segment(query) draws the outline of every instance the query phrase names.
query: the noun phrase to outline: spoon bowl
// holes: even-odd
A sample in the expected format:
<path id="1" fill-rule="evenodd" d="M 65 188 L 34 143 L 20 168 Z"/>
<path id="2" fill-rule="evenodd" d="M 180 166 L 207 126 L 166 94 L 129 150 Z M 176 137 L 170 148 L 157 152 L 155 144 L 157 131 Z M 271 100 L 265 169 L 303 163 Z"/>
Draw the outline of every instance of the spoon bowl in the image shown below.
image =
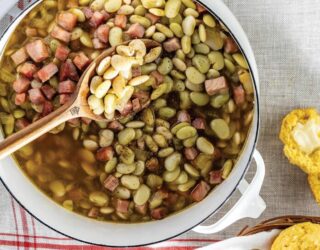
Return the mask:
<path id="1" fill-rule="evenodd" d="M 2 141 L 0 144 L 0 160 L 14 152 L 48 132 L 64 122 L 73 119 L 81 117 L 97 121 L 112 121 L 121 118 L 121 116 L 117 116 L 111 120 L 109 120 L 101 116 L 95 115 L 89 107 L 87 99 L 90 91 L 89 85 L 90 79 L 94 76 L 97 65 L 105 58 L 115 53 L 117 46 L 113 46 L 105 50 L 96 58 L 92 62 L 83 73 L 77 85 L 76 90 L 69 101 L 55 111 L 33 123 Z M 148 39 L 140 39 L 143 41 L 147 48 L 152 48 L 160 45 L 159 43 Z M 130 41 L 120 44 L 123 45 L 127 45 Z"/>

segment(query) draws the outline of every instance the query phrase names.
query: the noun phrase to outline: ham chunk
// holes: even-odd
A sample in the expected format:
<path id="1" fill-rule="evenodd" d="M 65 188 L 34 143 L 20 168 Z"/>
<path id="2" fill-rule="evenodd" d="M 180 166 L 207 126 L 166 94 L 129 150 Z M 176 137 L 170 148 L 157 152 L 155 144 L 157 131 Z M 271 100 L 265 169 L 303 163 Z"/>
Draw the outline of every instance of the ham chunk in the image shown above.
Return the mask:
<path id="1" fill-rule="evenodd" d="M 62 106 L 63 105 L 68 102 L 71 98 L 71 95 L 67 94 L 61 94 L 59 97 L 59 102 Z"/>
<path id="2" fill-rule="evenodd" d="M 23 75 L 29 79 L 32 79 L 34 74 L 36 73 L 38 69 L 37 68 L 34 64 L 29 62 L 26 62 L 24 63 L 20 66 L 18 67 L 17 72 Z"/>
<path id="3" fill-rule="evenodd" d="M 145 28 L 140 24 L 139 23 L 136 23 L 132 24 L 126 32 L 131 38 L 141 38 L 143 37 L 145 32 Z"/>
<path id="4" fill-rule="evenodd" d="M 96 28 L 102 24 L 106 19 L 106 16 L 102 13 L 98 11 L 95 11 L 92 16 L 89 22 L 89 24 L 91 27 Z"/>
<path id="5" fill-rule="evenodd" d="M 15 97 L 15 104 L 17 105 L 21 105 L 25 103 L 27 99 L 27 94 L 25 93 L 19 93 L 21 94 L 16 94 Z"/>
<path id="6" fill-rule="evenodd" d="M 222 92 L 228 91 L 229 87 L 228 86 L 227 80 L 224 76 L 220 76 L 220 77 L 214 79 L 210 79 L 205 81 L 205 87 L 207 94 L 211 96 L 217 94 L 221 93 Z"/>
<path id="7" fill-rule="evenodd" d="M 132 110 L 133 107 L 131 101 L 128 101 L 128 102 L 120 112 L 121 116 L 125 117 L 126 116 L 130 114 Z"/>
<path id="8" fill-rule="evenodd" d="M 119 182 L 118 178 L 114 177 L 113 175 L 109 175 L 106 180 L 105 180 L 103 185 L 104 185 L 105 188 L 112 192 L 118 187 L 119 183 Z"/>
<path id="9" fill-rule="evenodd" d="M 75 66 L 71 60 L 72 59 L 68 59 L 61 65 L 59 75 L 59 80 L 62 81 L 69 79 L 74 80 L 72 81 L 77 81 L 79 80 L 79 76 L 77 70 Z"/>
<path id="10" fill-rule="evenodd" d="M 135 205 L 135 211 L 139 214 L 144 215 L 148 214 L 147 213 L 148 206 L 146 202 L 145 204 L 141 205 Z"/>
<path id="11" fill-rule="evenodd" d="M 142 74 L 141 70 L 141 66 L 136 66 L 132 68 L 132 78 L 139 76 L 143 75 Z"/>
<path id="12" fill-rule="evenodd" d="M 233 38 L 229 37 L 228 36 L 225 40 L 224 44 L 224 48 L 225 52 L 231 54 L 229 53 L 234 53 L 238 52 L 239 49 Z"/>
<path id="13" fill-rule="evenodd" d="M 46 98 L 46 99 L 51 100 L 52 100 L 55 94 L 56 94 L 56 90 L 52 87 L 51 86 L 46 84 L 47 85 L 43 85 L 41 88 L 41 92 L 42 91 Z"/>
<path id="14" fill-rule="evenodd" d="M 198 155 L 199 154 L 197 150 L 198 149 L 196 149 L 193 147 L 189 148 L 185 148 L 184 151 L 184 155 L 187 160 L 191 161 L 195 159 Z"/>
<path id="15" fill-rule="evenodd" d="M 21 48 L 11 55 L 11 59 L 12 59 L 16 66 L 24 62 L 28 59 L 29 55 L 28 55 L 26 50 L 23 46 L 23 48 Z"/>
<path id="16" fill-rule="evenodd" d="M 150 75 L 154 77 L 156 79 L 157 85 L 160 85 L 164 80 L 164 76 L 161 74 L 156 70 L 152 72 L 151 73 Z"/>
<path id="17" fill-rule="evenodd" d="M 118 14 L 117 16 L 116 14 L 115 20 L 114 22 L 115 26 L 120 27 L 122 29 L 124 29 L 126 27 L 127 23 L 127 19 L 126 15 Z"/>
<path id="18" fill-rule="evenodd" d="M 233 98 L 235 102 L 238 106 L 243 104 L 245 101 L 246 100 L 245 96 L 245 92 L 241 84 L 240 86 L 236 87 L 233 88 Z"/>
<path id="19" fill-rule="evenodd" d="M 74 60 L 73 58 L 73 62 L 79 70 L 83 71 L 90 63 L 90 59 L 84 54 L 86 53 L 80 52 L 77 56 L 75 56 Z"/>
<path id="20" fill-rule="evenodd" d="M 123 213 L 127 213 L 128 211 L 130 202 L 126 200 L 117 199 L 116 202 L 115 207 L 117 212 Z"/>
<path id="21" fill-rule="evenodd" d="M 45 43 L 41 40 L 36 40 L 32 42 L 27 44 L 26 46 L 26 50 L 28 54 L 32 59 L 34 62 L 38 63 L 43 61 L 49 57 L 49 52 L 48 48 Z"/>
<path id="22" fill-rule="evenodd" d="M 61 61 L 62 61 L 62 62 L 66 60 L 70 52 L 70 49 L 67 47 L 63 45 L 59 45 L 56 50 L 55 54 L 55 58 L 56 58 Z"/>
<path id="23" fill-rule="evenodd" d="M 93 46 L 95 49 L 104 49 L 108 46 L 104 43 L 102 42 L 97 38 L 94 38 L 93 40 L 92 38 Z"/>
<path id="24" fill-rule="evenodd" d="M 43 106 L 42 115 L 45 116 L 51 113 L 52 111 L 53 113 L 54 107 L 52 103 L 48 101 L 44 101 Z"/>
<path id="25" fill-rule="evenodd" d="M 37 75 L 39 79 L 43 82 L 45 82 L 52 78 L 59 70 L 57 66 L 53 63 L 49 63 L 49 64 L 45 66 L 37 72 Z"/>
<path id="26" fill-rule="evenodd" d="M 158 220 L 162 219 L 167 215 L 168 211 L 169 210 L 165 207 L 160 207 L 156 208 L 152 210 L 151 211 L 151 217 L 154 219 Z"/>
<path id="27" fill-rule="evenodd" d="M 84 7 L 83 9 L 82 7 L 82 12 L 83 12 L 86 18 L 86 19 L 90 19 L 93 15 L 93 10 L 88 7 Z"/>
<path id="28" fill-rule="evenodd" d="M 133 93 L 132 97 L 134 98 L 138 98 L 140 102 L 140 104 L 148 102 L 149 98 L 149 93 L 146 91 L 139 90 L 139 91 Z"/>
<path id="29" fill-rule="evenodd" d="M 69 12 L 63 12 L 58 15 L 57 20 L 59 26 L 68 31 L 72 31 L 76 25 L 77 23 L 77 16 Z"/>
<path id="30" fill-rule="evenodd" d="M 18 130 L 20 130 L 28 126 L 29 124 L 30 126 L 30 123 L 27 119 L 23 118 L 18 119 L 16 120 L 15 125 Z"/>
<path id="31" fill-rule="evenodd" d="M 140 102 L 138 98 L 136 98 L 132 100 L 132 107 L 134 112 L 137 112 L 141 110 L 141 107 Z"/>
<path id="32" fill-rule="evenodd" d="M 95 207 L 93 207 L 89 210 L 88 215 L 88 217 L 92 218 L 96 218 L 99 214 L 99 209 Z"/>
<path id="33" fill-rule="evenodd" d="M 61 94 L 71 94 L 75 91 L 76 87 L 76 85 L 73 81 L 69 80 L 65 80 L 67 81 L 60 82 L 58 88 L 58 92 Z"/>
<path id="34" fill-rule="evenodd" d="M 208 193 L 210 189 L 210 186 L 204 181 L 200 181 L 200 183 L 198 183 L 196 187 L 192 190 L 191 195 L 192 199 L 197 202 L 203 200 Z"/>
<path id="35" fill-rule="evenodd" d="M 170 53 L 171 52 L 177 51 L 177 50 L 181 48 L 180 42 L 178 38 L 174 37 L 176 38 L 171 38 L 171 39 L 163 43 L 164 50 Z"/>
<path id="36" fill-rule="evenodd" d="M 160 168 L 159 162 L 157 158 L 153 157 L 147 161 L 146 164 L 146 168 L 151 172 L 157 172 Z"/>
<path id="37" fill-rule="evenodd" d="M 103 43 L 108 43 L 109 39 L 109 33 L 110 27 L 107 25 L 100 25 L 97 29 L 94 34 L 96 38 L 97 38 Z"/>
<path id="38" fill-rule="evenodd" d="M 30 89 L 28 92 L 30 101 L 35 104 L 41 104 L 45 102 L 46 101 L 44 96 L 39 88 L 33 88 L 35 89 Z"/>
<path id="39" fill-rule="evenodd" d="M 204 118 L 197 118 L 192 121 L 192 126 L 199 130 L 205 130 L 206 128 L 206 122 Z"/>
<path id="40" fill-rule="evenodd" d="M 26 36 L 31 37 L 35 37 L 39 34 L 38 33 L 36 28 L 26 27 L 25 34 L 26 32 Z"/>
<path id="41" fill-rule="evenodd" d="M 57 39 L 65 43 L 69 43 L 71 38 L 71 33 L 63 29 L 56 25 L 52 30 L 50 34 L 52 37 Z"/>
<path id="42" fill-rule="evenodd" d="M 150 13 L 146 13 L 148 14 L 145 14 L 145 17 L 149 19 L 153 25 L 159 21 L 160 19 L 161 18 L 157 16 Z"/>
<path id="43" fill-rule="evenodd" d="M 196 3 L 196 8 L 199 13 L 201 13 L 206 12 L 206 8 L 202 5 L 198 3 Z"/>
<path id="44" fill-rule="evenodd" d="M 108 128 L 114 131 L 120 131 L 124 129 L 123 125 L 119 122 L 117 121 L 112 121 L 108 124 Z"/>
<path id="45" fill-rule="evenodd" d="M 99 149 L 96 154 L 96 159 L 99 161 L 105 162 L 111 160 L 113 158 L 114 152 L 112 147 L 110 146 L 106 147 L 104 147 Z"/>
<path id="46" fill-rule="evenodd" d="M 26 92 L 29 88 L 30 84 L 30 80 L 23 76 L 19 76 L 13 83 L 13 88 L 16 93 L 21 93 Z"/>
<path id="47" fill-rule="evenodd" d="M 180 110 L 177 115 L 177 121 L 180 122 L 189 122 L 189 123 L 191 122 L 191 118 L 189 114 L 186 110 Z"/>
<path id="48" fill-rule="evenodd" d="M 222 171 L 218 170 L 213 170 L 215 171 L 211 171 L 209 174 L 209 183 L 213 185 L 219 184 L 223 181 L 222 178 Z"/>

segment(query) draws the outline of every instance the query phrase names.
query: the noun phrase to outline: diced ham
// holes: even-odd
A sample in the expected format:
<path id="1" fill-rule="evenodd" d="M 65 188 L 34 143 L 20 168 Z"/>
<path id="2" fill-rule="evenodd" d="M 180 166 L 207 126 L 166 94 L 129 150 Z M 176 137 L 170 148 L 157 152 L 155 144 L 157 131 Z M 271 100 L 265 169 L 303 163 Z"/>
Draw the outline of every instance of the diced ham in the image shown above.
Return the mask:
<path id="1" fill-rule="evenodd" d="M 192 126 L 199 130 L 205 130 L 206 128 L 206 122 L 204 118 L 195 118 L 192 122 Z"/>
<path id="2" fill-rule="evenodd" d="M 100 12 L 99 11 L 95 11 L 89 21 L 89 25 L 94 28 L 96 28 L 102 24 L 106 19 L 106 16 Z"/>
<path id="3" fill-rule="evenodd" d="M 148 207 L 146 202 L 144 205 L 135 205 L 135 210 L 138 214 L 142 215 L 146 215 L 147 213 L 147 211 Z"/>
<path id="4" fill-rule="evenodd" d="M 61 94 L 71 94 L 75 91 L 76 87 L 76 85 L 73 81 L 69 80 L 65 80 L 67 81 L 60 82 L 58 88 L 58 92 Z"/>
<path id="5" fill-rule="evenodd" d="M 88 217 L 92 218 L 96 218 L 99 214 L 99 209 L 95 207 L 93 207 L 89 210 L 88 215 Z"/>
<path id="6" fill-rule="evenodd" d="M 55 94 L 56 94 L 56 90 L 52 87 L 50 85 L 44 84 L 46 85 L 41 86 L 41 90 L 45 96 L 47 98 L 45 99 L 52 100 Z"/>
<path id="7" fill-rule="evenodd" d="M 132 100 L 132 107 L 134 112 L 137 112 L 141 110 L 141 107 L 140 102 L 138 98 L 136 98 Z"/>
<path id="8" fill-rule="evenodd" d="M 179 39 L 175 37 L 176 38 L 171 38 L 171 39 L 163 43 L 164 50 L 170 53 L 171 52 L 177 51 L 177 50 L 181 48 L 181 45 Z"/>
<path id="9" fill-rule="evenodd" d="M 63 105 L 68 102 L 71 98 L 71 95 L 67 94 L 61 94 L 59 97 L 59 101 L 61 105 Z"/>
<path id="10" fill-rule="evenodd" d="M 246 99 L 245 96 L 245 92 L 242 86 L 243 85 L 239 85 L 239 86 L 233 88 L 233 98 L 235 102 L 238 106 L 243 104 L 244 103 Z"/>
<path id="11" fill-rule="evenodd" d="M 160 85 L 164 80 L 164 76 L 161 74 L 156 70 L 152 72 L 151 73 L 150 75 L 154 77 L 156 79 L 157 85 Z"/>
<path id="12" fill-rule="evenodd" d="M 108 128 L 114 131 L 120 131 L 124 129 L 124 127 L 120 122 L 116 121 L 112 121 L 108 124 Z"/>
<path id="13" fill-rule="evenodd" d="M 218 170 L 214 170 L 210 172 L 209 175 L 209 183 L 213 185 L 220 184 L 222 181 L 222 171 Z"/>
<path id="14" fill-rule="evenodd" d="M 36 40 L 32 42 L 31 42 L 26 45 L 26 50 L 28 54 L 32 59 L 34 62 L 38 63 L 43 61 L 49 57 L 49 51 L 47 45 L 41 40 Z"/>
<path id="15" fill-rule="evenodd" d="M 142 74 L 141 70 L 141 66 L 135 66 L 137 67 L 133 67 L 132 70 L 132 76 L 133 78 L 139 76 L 143 75 Z"/>
<path id="16" fill-rule="evenodd" d="M 135 23 L 131 25 L 130 25 L 129 29 L 125 32 L 132 38 L 141 38 L 143 37 L 145 32 L 145 28 L 140 24 L 139 23 Z"/>
<path id="17" fill-rule="evenodd" d="M 163 188 L 155 192 L 154 196 L 153 196 L 154 198 L 163 200 L 168 198 L 169 196 L 169 192 L 165 189 Z"/>
<path id="18" fill-rule="evenodd" d="M 215 147 L 213 155 L 213 161 L 216 161 L 221 159 L 222 157 L 222 153 L 220 149 L 216 147 Z"/>
<path id="19" fill-rule="evenodd" d="M 200 181 L 192 191 L 191 194 L 192 199 L 197 202 L 203 200 L 208 193 L 210 189 L 210 186 L 204 181 Z"/>
<path id="20" fill-rule="evenodd" d="M 77 51 L 81 50 L 82 45 L 80 41 L 80 39 L 76 39 L 78 40 L 72 40 L 69 45 L 72 51 Z"/>
<path id="21" fill-rule="evenodd" d="M 115 26 L 120 27 L 122 29 L 124 29 L 126 27 L 127 23 L 127 19 L 126 15 L 119 14 L 115 16 L 115 18 L 114 22 Z"/>
<path id="22" fill-rule="evenodd" d="M 199 13 L 201 13 L 206 12 L 206 8 L 202 5 L 198 3 L 196 3 L 196 8 Z"/>
<path id="23" fill-rule="evenodd" d="M 114 152 L 112 147 L 110 146 L 108 147 L 104 147 L 99 149 L 96 154 L 96 159 L 99 161 L 105 162 L 111 160 L 113 158 Z"/>
<path id="24" fill-rule="evenodd" d="M 86 53 L 81 52 L 77 54 L 73 60 L 73 62 L 76 66 L 78 69 L 82 71 L 83 70 L 90 64 L 90 59 L 84 54 Z"/>
<path id="25" fill-rule="evenodd" d="M 149 100 L 149 93 L 146 91 L 145 91 L 139 90 L 141 91 L 134 92 L 132 96 L 134 98 L 138 98 L 140 100 L 140 104 L 145 103 Z"/>
<path id="26" fill-rule="evenodd" d="M 54 26 L 50 34 L 52 37 L 57 39 L 63 42 L 68 43 L 70 42 L 71 37 L 71 33 L 63 29 L 56 25 L 57 26 Z"/>
<path id="27" fill-rule="evenodd" d="M 82 12 L 83 12 L 86 18 L 86 19 L 90 19 L 91 18 L 93 14 L 93 10 L 92 9 L 88 7 L 84 7 L 83 9 L 82 7 Z"/>
<path id="28" fill-rule="evenodd" d="M 105 49 L 107 46 L 105 43 L 101 42 L 98 38 L 93 38 L 95 39 L 92 39 L 94 49 Z"/>
<path id="29" fill-rule="evenodd" d="M 35 37 L 39 34 L 38 33 L 36 28 L 32 28 L 28 26 L 27 26 L 25 31 L 26 35 L 26 36 L 31 37 Z"/>
<path id="30" fill-rule="evenodd" d="M 41 104 L 45 102 L 46 101 L 44 96 L 39 88 L 33 88 L 35 89 L 30 89 L 28 92 L 30 101 L 35 104 Z"/>
<path id="31" fill-rule="evenodd" d="M 69 12 L 63 12 L 59 14 L 57 18 L 58 25 L 64 29 L 71 32 L 73 30 L 77 23 L 77 16 Z"/>
<path id="32" fill-rule="evenodd" d="M 30 80 L 23 76 L 19 76 L 13 83 L 13 88 L 16 93 L 21 93 L 26 92 L 29 88 L 30 84 Z"/>
<path id="33" fill-rule="evenodd" d="M 169 192 L 168 197 L 165 199 L 164 204 L 167 206 L 174 206 L 176 203 L 178 199 L 179 195 L 177 193 Z"/>
<path id="34" fill-rule="evenodd" d="M 67 47 L 63 45 L 59 45 L 56 50 L 55 54 L 55 58 L 56 58 L 61 61 L 64 62 L 67 58 L 70 52 L 70 49 Z"/>
<path id="35" fill-rule="evenodd" d="M 29 55 L 27 53 L 25 48 L 23 48 L 25 47 L 21 48 L 11 55 L 11 59 L 12 59 L 16 66 L 24 62 L 28 59 Z"/>
<path id="36" fill-rule="evenodd" d="M 151 217 L 154 219 L 158 220 L 162 219 L 167 215 L 168 211 L 169 210 L 165 207 L 160 207 L 156 208 L 152 210 L 151 211 Z"/>
<path id="37" fill-rule="evenodd" d="M 220 76 L 220 77 L 214 79 L 210 79 L 205 81 L 205 87 L 207 94 L 211 96 L 228 90 L 229 89 L 228 85 L 227 80 L 224 76 Z"/>
<path id="38" fill-rule="evenodd" d="M 105 180 L 103 184 L 105 188 L 112 192 L 118 187 L 119 183 L 119 179 L 113 176 L 114 175 L 109 175 L 106 180 Z"/>
<path id="39" fill-rule="evenodd" d="M 69 79 L 74 80 L 72 81 L 77 81 L 79 80 L 79 76 L 77 70 L 75 66 L 71 60 L 72 59 L 68 59 L 61 65 L 59 75 L 59 80 L 62 81 Z"/>
<path id="40" fill-rule="evenodd" d="M 30 122 L 25 118 L 19 118 L 21 119 L 17 119 L 15 123 L 16 128 L 19 130 L 20 130 L 28 126 L 29 124 L 30 126 Z"/>
<path id="41" fill-rule="evenodd" d="M 199 153 L 196 148 L 192 147 L 190 148 L 185 148 L 184 151 L 185 158 L 190 161 L 194 160 L 198 155 Z"/>
<path id="42" fill-rule="evenodd" d="M 66 8 L 69 9 L 78 7 L 79 0 L 68 0 L 66 3 Z"/>
<path id="43" fill-rule="evenodd" d="M 24 104 L 26 102 L 27 98 L 27 94 L 26 93 L 22 93 L 18 94 L 18 92 L 15 96 L 15 104 L 19 106 L 20 105 Z"/>
<path id="44" fill-rule="evenodd" d="M 146 164 L 146 168 L 151 172 L 157 172 L 160 168 L 159 162 L 157 158 L 155 157 L 150 158 L 152 159 L 147 160 Z"/>
<path id="45" fill-rule="evenodd" d="M 229 54 L 238 52 L 239 49 L 237 45 L 232 37 L 227 37 L 224 42 L 224 49 L 226 53 L 230 53 Z"/>
<path id="46" fill-rule="evenodd" d="M 152 14 L 151 13 L 147 13 L 146 15 L 145 13 L 145 17 L 149 19 L 153 25 L 159 21 L 160 19 L 160 17 Z"/>
<path id="47" fill-rule="evenodd" d="M 116 202 L 116 203 L 115 207 L 117 212 L 123 213 L 127 213 L 129 208 L 129 204 L 130 202 L 126 200 L 117 199 Z"/>
<path id="48" fill-rule="evenodd" d="M 120 111 L 121 116 L 125 117 L 125 116 L 129 115 L 132 111 L 133 106 L 131 102 L 132 101 L 128 101 L 128 103 L 124 106 L 123 110 Z"/>
<path id="49" fill-rule="evenodd" d="M 109 39 L 109 33 L 110 27 L 107 25 L 100 25 L 97 29 L 94 34 L 96 38 L 97 37 L 102 43 L 108 43 Z"/>
<path id="50" fill-rule="evenodd" d="M 29 79 L 32 79 L 34 74 L 36 73 L 38 69 L 37 68 L 34 64 L 29 62 L 26 62 L 24 63 L 17 68 L 17 72 L 23 75 Z"/>
<path id="51" fill-rule="evenodd" d="M 100 11 L 102 12 L 101 13 L 105 18 L 105 20 L 108 20 L 111 16 L 111 14 L 110 14 L 106 11 L 104 9 Z"/>
<path id="52" fill-rule="evenodd" d="M 177 115 L 177 121 L 180 122 L 189 122 L 189 123 L 191 122 L 191 118 L 189 114 L 186 110 L 180 110 Z"/>
<path id="53" fill-rule="evenodd" d="M 52 111 L 53 113 L 54 108 L 53 104 L 49 101 L 45 101 L 43 104 L 43 106 L 42 115 L 45 116 L 51 113 Z"/>
<path id="54" fill-rule="evenodd" d="M 48 63 L 50 64 L 46 65 L 41 69 L 37 72 L 37 75 L 39 79 L 43 82 L 45 82 L 52 78 L 59 70 L 55 63 Z"/>

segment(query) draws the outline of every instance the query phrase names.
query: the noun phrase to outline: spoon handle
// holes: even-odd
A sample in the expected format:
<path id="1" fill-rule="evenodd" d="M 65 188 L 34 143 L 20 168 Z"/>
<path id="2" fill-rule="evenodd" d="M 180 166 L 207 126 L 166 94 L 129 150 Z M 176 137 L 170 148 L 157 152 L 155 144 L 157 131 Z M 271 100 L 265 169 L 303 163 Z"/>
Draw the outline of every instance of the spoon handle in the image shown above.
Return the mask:
<path id="1" fill-rule="evenodd" d="M 79 109 L 71 103 L 68 105 L 67 103 L 55 111 L 48 115 L 31 124 L 25 128 L 10 136 L 1 142 L 0 143 L 0 160 L 7 156 L 34 140 L 53 129 L 64 122 L 70 119 L 79 117 Z"/>

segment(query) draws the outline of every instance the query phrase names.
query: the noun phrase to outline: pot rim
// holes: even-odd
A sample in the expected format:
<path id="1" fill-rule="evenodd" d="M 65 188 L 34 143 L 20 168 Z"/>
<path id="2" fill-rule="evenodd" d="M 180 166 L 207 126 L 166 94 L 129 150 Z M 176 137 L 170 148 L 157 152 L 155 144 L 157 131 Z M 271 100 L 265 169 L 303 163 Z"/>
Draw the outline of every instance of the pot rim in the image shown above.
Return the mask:
<path id="1" fill-rule="evenodd" d="M 256 124 L 253 119 L 251 126 L 248 133 L 246 141 L 242 148 L 240 155 L 244 154 L 243 150 L 248 142 L 248 138 L 252 131 L 253 126 L 256 126 L 256 131 L 253 137 L 254 139 L 252 147 L 250 151 L 248 160 L 244 169 L 237 182 L 232 190 L 222 203 L 207 216 L 193 226 L 189 227 L 181 232 L 171 236 L 157 241 L 153 241 L 142 244 L 129 245 L 123 246 L 125 245 L 111 245 L 95 243 L 85 240 L 80 239 L 74 236 L 71 236 L 51 226 L 36 216 L 27 208 L 22 204 L 9 188 L 0 175 L 0 180 L 4 186 L 17 203 L 29 213 L 33 217 L 41 223 L 49 228 L 54 231 L 60 234 L 70 238 L 81 242 L 98 246 L 109 247 L 136 247 L 145 246 L 162 242 L 169 240 L 189 231 L 193 228 L 201 224 L 213 215 L 215 214 L 224 206 L 234 193 L 236 191 L 239 184 L 246 174 L 248 170 L 252 160 L 254 151 L 257 145 L 259 135 L 260 127 L 260 105 L 258 80 L 258 76 L 254 74 L 253 68 L 248 57 L 239 40 L 229 28 L 220 16 L 206 4 L 201 0 L 193 0 L 204 6 L 207 10 L 212 15 L 227 28 L 228 32 L 237 44 L 242 54 L 245 58 L 247 60 L 254 89 L 254 93 L 255 101 L 254 108 L 256 119 Z M 0 37 L 0 41 L 11 27 L 17 20 L 20 17 L 26 12 L 29 11 L 38 5 L 42 0 L 37 0 L 29 5 L 16 16 L 3 32 Z M 178 213 L 170 215 L 169 217 L 175 216 L 181 212 L 180 210 Z M 181 211 L 189 209 L 194 206 L 188 207 Z M 19 170 L 25 175 L 25 174 L 20 168 Z M 243 35 L 246 36 L 245 31 Z M 37 186 L 32 183 L 35 187 Z M 198 204 L 193 205 L 197 206 Z"/>

